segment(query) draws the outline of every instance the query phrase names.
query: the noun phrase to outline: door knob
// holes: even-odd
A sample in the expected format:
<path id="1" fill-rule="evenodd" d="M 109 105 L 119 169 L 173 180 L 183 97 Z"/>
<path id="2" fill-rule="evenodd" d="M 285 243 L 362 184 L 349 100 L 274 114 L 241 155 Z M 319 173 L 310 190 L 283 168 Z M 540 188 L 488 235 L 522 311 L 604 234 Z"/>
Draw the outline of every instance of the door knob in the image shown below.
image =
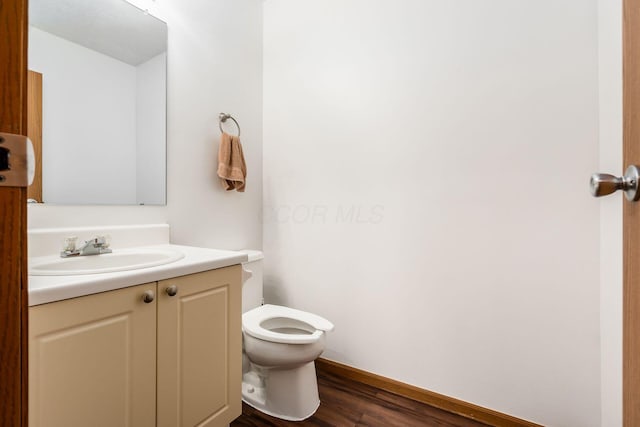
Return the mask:
<path id="1" fill-rule="evenodd" d="M 148 304 L 154 301 L 155 295 L 153 291 L 152 290 L 148 290 L 144 292 L 142 298 L 143 302 Z"/>
<path id="2" fill-rule="evenodd" d="M 590 181 L 590 186 L 591 194 L 595 197 L 601 197 L 613 193 L 618 190 L 623 190 L 628 201 L 638 201 L 640 198 L 640 191 L 638 191 L 638 183 L 640 179 L 640 170 L 636 165 L 632 165 L 627 168 L 624 176 L 618 177 L 608 174 L 592 174 Z"/>
<path id="3" fill-rule="evenodd" d="M 178 293 L 178 289 L 176 285 L 171 285 L 165 289 L 165 293 L 166 292 L 168 296 L 172 297 L 176 295 Z"/>

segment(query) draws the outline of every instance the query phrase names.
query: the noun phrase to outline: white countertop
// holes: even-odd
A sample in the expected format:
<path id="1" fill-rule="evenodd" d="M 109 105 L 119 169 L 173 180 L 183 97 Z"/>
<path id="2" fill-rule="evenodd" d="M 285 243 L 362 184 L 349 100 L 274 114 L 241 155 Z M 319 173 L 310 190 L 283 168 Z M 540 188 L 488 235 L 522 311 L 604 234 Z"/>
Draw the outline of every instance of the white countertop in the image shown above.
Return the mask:
<path id="1" fill-rule="evenodd" d="M 28 292 L 29 306 L 33 306 L 66 299 L 124 288 L 137 285 L 239 264 L 247 261 L 248 257 L 245 253 L 231 251 L 167 244 L 142 247 L 147 248 L 170 249 L 184 253 L 185 257 L 177 261 L 167 264 L 134 270 L 95 274 L 62 276 L 29 276 Z"/>

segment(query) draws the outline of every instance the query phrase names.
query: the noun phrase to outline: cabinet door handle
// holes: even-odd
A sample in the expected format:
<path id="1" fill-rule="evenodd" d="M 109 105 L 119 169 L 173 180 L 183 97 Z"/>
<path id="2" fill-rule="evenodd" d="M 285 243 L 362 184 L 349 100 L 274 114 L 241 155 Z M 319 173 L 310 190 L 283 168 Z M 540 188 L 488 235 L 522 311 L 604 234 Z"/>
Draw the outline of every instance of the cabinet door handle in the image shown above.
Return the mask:
<path id="1" fill-rule="evenodd" d="M 152 290 L 148 290 L 143 293 L 142 299 L 144 303 L 150 303 L 154 301 L 155 295 L 153 291 Z"/>
<path id="2" fill-rule="evenodd" d="M 172 297 L 176 295 L 178 293 L 178 289 L 176 285 L 172 285 L 168 287 L 165 290 L 168 296 Z"/>

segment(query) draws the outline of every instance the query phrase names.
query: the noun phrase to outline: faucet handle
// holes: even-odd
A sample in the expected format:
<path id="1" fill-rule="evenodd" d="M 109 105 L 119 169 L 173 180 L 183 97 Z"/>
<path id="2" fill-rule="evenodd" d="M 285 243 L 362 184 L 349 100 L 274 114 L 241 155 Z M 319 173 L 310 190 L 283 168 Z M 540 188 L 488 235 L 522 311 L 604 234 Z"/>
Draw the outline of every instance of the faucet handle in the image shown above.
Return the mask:
<path id="1" fill-rule="evenodd" d="M 92 239 L 86 241 L 85 243 L 91 244 L 95 247 L 108 248 L 111 243 L 111 238 L 112 237 L 107 234 L 103 235 L 105 236 L 97 236 Z"/>
<path id="2" fill-rule="evenodd" d="M 69 236 L 64 238 L 62 250 L 66 252 L 72 252 L 76 250 L 76 245 L 78 237 L 76 236 Z"/>
<path id="3" fill-rule="evenodd" d="M 104 248 L 108 248 L 110 246 L 111 240 L 111 236 L 109 235 L 97 235 L 95 239 L 95 243 L 100 245 Z"/>

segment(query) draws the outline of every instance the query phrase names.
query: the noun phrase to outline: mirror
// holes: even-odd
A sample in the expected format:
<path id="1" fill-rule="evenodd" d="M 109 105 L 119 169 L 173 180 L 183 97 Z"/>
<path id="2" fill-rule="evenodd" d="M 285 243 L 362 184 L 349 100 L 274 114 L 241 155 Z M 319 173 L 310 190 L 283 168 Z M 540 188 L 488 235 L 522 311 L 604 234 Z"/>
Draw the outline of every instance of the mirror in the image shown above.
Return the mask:
<path id="1" fill-rule="evenodd" d="M 30 0 L 29 51 L 29 115 L 28 133 L 36 148 L 38 177 L 29 189 L 29 197 L 39 202 L 58 204 L 142 204 L 162 205 L 166 203 L 166 87 L 167 27 L 165 23 L 123 0 Z"/>

